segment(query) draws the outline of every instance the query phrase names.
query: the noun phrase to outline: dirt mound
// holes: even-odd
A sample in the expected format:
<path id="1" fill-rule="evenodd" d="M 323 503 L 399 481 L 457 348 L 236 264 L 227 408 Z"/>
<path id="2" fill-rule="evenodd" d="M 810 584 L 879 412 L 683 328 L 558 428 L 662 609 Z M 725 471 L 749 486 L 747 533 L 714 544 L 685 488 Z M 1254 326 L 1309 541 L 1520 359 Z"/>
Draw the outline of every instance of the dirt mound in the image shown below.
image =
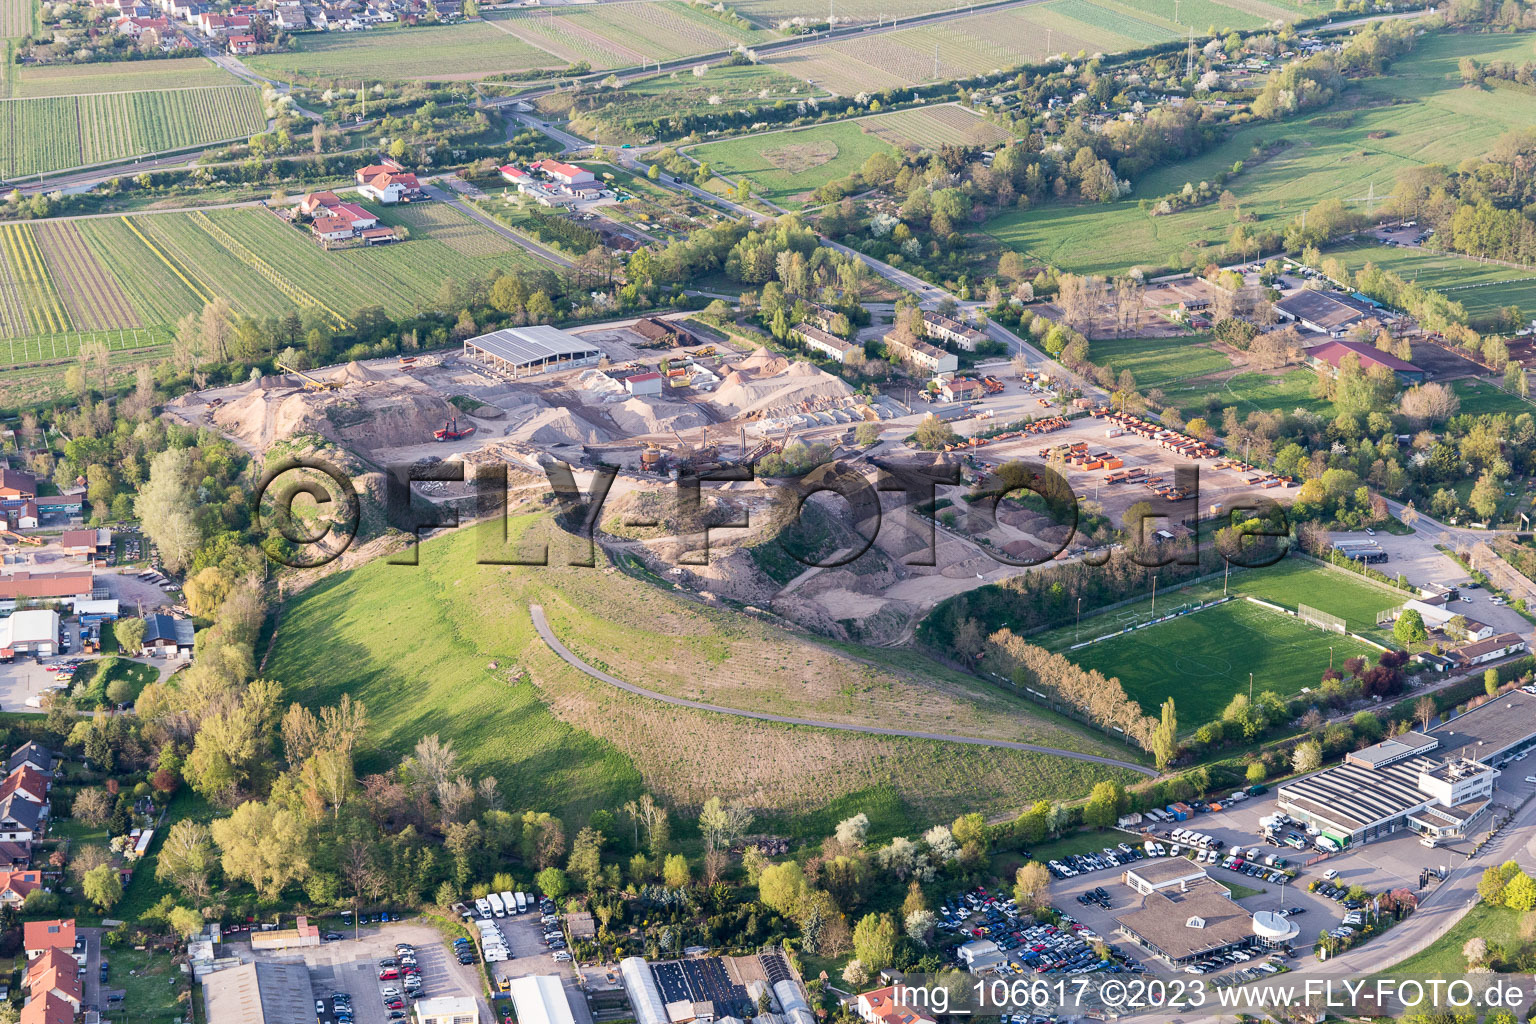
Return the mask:
<path id="1" fill-rule="evenodd" d="M 329 375 L 329 379 L 338 382 L 377 382 L 390 379 L 388 375 L 369 368 L 355 360 L 346 364 L 337 371 Z"/>
<path id="2" fill-rule="evenodd" d="M 636 396 L 623 402 L 608 406 L 606 410 L 623 432 L 630 435 L 637 435 L 698 427 L 709 422 L 705 414 L 696 407 L 683 403 L 650 401 Z"/>
<path id="3" fill-rule="evenodd" d="M 611 435 L 591 424 L 574 416 L 569 410 L 530 403 L 508 413 L 509 424 L 504 428 L 504 436 L 511 440 L 545 446 L 560 445 L 598 444 L 611 440 Z"/>
<path id="4" fill-rule="evenodd" d="M 853 389 L 844 381 L 802 361 L 791 363 L 781 357 L 773 356 L 760 349 L 724 378 L 721 385 L 711 397 L 711 402 L 730 418 L 759 412 L 768 415 L 790 413 L 809 407 L 824 408 L 846 404 L 854 394 Z"/>
<path id="5" fill-rule="evenodd" d="M 432 395 L 393 387 L 347 388 L 340 391 L 317 393 L 281 387 L 263 387 L 259 381 L 248 393 L 225 403 L 212 413 L 212 423 L 256 450 L 264 450 L 276 441 L 301 433 L 315 433 L 360 452 L 423 442 L 454 413 L 446 401 Z"/>

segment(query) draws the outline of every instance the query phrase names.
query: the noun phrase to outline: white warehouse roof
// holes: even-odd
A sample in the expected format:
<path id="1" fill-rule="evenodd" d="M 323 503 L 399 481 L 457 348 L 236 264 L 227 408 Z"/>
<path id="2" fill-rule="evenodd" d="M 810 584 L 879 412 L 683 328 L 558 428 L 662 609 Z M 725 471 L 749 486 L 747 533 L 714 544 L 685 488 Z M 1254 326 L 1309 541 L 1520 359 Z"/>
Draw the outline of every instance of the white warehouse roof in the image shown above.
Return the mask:
<path id="1" fill-rule="evenodd" d="M 538 976 L 526 976 L 513 979 L 510 986 L 510 994 L 515 1003 L 517 1021 L 521 1024 L 574 1024 L 574 1019 L 560 977 L 542 975 Z"/>
<path id="2" fill-rule="evenodd" d="M 43 609 L 18 610 L 0 622 L 0 648 L 12 648 L 18 644 L 57 643 L 59 632 L 59 615 L 55 611 Z"/>
<path id="3" fill-rule="evenodd" d="M 464 341 L 466 348 L 473 348 L 518 367 L 532 367 L 555 361 L 594 360 L 601 357 L 602 351 L 597 345 L 580 339 L 569 333 L 548 325 L 506 328 Z"/>
<path id="4" fill-rule="evenodd" d="M 619 966 L 624 986 L 634 1012 L 637 1024 L 669 1024 L 669 1019 L 657 984 L 647 961 L 640 956 L 631 956 L 620 961 Z"/>

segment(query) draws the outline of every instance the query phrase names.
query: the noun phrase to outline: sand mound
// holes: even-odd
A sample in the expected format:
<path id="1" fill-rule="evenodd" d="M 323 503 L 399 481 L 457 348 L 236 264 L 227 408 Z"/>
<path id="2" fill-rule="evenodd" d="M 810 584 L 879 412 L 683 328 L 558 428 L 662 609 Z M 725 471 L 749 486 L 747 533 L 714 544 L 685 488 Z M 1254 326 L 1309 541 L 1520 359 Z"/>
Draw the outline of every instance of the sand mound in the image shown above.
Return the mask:
<path id="1" fill-rule="evenodd" d="M 377 382 L 389 379 L 389 375 L 380 372 L 369 368 L 357 361 L 353 361 L 346 364 L 337 371 L 331 374 L 328 379 L 339 382 Z"/>
<path id="2" fill-rule="evenodd" d="M 706 424 L 710 421 L 701 410 L 688 404 L 651 401 L 636 397 L 608 406 L 607 411 L 622 431 L 630 435 L 656 433 L 660 431 L 681 430 Z"/>
<path id="3" fill-rule="evenodd" d="M 724 378 L 710 400 L 730 418 L 758 413 L 768 416 L 788 414 L 808 408 L 826 408 L 847 404 L 855 392 L 841 379 L 826 373 L 803 361 L 791 362 L 760 349 Z"/>
<path id="4" fill-rule="evenodd" d="M 511 440 L 544 446 L 563 445 L 597 444 L 611 440 L 609 433 L 575 417 L 566 409 L 543 406 L 531 403 L 508 413 L 509 424 L 504 428 L 504 436 Z"/>
<path id="5" fill-rule="evenodd" d="M 225 403 L 212 414 L 214 425 L 261 451 L 276 441 L 301 433 L 317 433 L 360 452 L 417 443 L 431 439 L 431 432 L 447 421 L 453 411 L 444 400 L 432 395 L 395 388 L 350 389 L 319 394 L 288 388 L 263 387 L 258 384 L 243 396 Z"/>

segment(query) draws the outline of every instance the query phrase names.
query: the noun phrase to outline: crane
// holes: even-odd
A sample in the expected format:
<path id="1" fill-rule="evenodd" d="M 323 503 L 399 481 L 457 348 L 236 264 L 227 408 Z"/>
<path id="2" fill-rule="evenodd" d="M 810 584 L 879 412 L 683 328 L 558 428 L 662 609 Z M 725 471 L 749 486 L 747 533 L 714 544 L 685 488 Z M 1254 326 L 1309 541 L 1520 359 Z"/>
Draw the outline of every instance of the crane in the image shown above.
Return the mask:
<path id="1" fill-rule="evenodd" d="M 333 382 L 320 380 L 303 371 L 295 369 L 279 361 L 275 364 L 281 369 L 302 379 L 304 388 L 308 390 L 327 391 L 340 390 L 343 385 Z"/>

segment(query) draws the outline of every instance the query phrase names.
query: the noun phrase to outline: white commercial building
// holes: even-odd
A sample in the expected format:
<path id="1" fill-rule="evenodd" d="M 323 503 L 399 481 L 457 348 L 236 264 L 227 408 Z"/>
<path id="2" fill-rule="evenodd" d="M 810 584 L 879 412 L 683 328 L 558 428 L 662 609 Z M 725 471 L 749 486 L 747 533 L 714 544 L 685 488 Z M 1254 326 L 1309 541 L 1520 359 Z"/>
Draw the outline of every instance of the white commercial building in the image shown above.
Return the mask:
<path id="1" fill-rule="evenodd" d="M 574 1019 L 561 979 L 551 975 L 537 975 L 514 978 L 510 984 L 510 994 L 513 999 L 519 1024 L 575 1024 Z"/>
<path id="2" fill-rule="evenodd" d="M 52 655 L 57 649 L 59 638 L 60 618 L 56 611 L 45 609 L 28 609 L 14 612 L 0 622 L 0 657 L 11 657 L 18 653 L 31 653 L 43 656 Z"/>
<path id="3" fill-rule="evenodd" d="M 479 1006 L 476 998 L 464 996 L 444 996 L 420 1000 L 415 1005 L 416 1024 L 479 1024 Z"/>

